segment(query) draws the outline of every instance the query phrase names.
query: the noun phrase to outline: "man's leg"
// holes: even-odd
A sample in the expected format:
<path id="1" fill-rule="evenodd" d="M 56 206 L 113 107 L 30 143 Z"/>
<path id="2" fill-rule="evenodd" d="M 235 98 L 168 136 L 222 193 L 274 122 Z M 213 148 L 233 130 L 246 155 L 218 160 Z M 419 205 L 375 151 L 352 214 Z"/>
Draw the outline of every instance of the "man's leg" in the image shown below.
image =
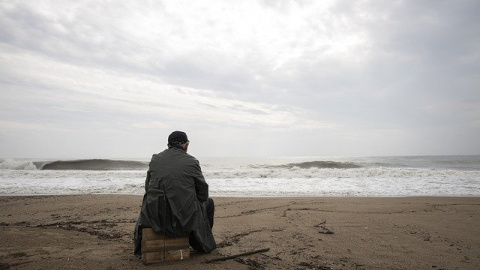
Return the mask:
<path id="1" fill-rule="evenodd" d="M 196 238 L 199 237 L 205 241 L 207 240 L 209 233 L 211 236 L 211 232 L 206 232 L 207 228 L 204 228 L 204 230 L 197 231 L 192 231 L 190 235 L 189 236 L 189 240 L 190 246 L 194 249 L 201 252 L 205 252 L 203 245 L 201 245 L 199 241 L 203 241 Z M 207 219 L 211 228 L 213 227 L 214 219 L 214 209 L 215 211 L 214 203 L 213 199 L 209 198 L 203 204 L 205 211 L 206 209 Z M 213 240 L 213 235 L 212 238 Z"/>
<path id="2" fill-rule="evenodd" d="M 206 202 L 207 218 L 208 216 L 209 223 L 211 228 L 213 228 L 214 220 L 214 216 L 215 208 L 213 199 L 209 198 L 208 198 Z"/>
<path id="3" fill-rule="evenodd" d="M 140 259 L 142 255 L 141 249 L 142 235 L 142 230 L 141 221 L 140 223 L 141 218 L 139 217 L 135 226 L 134 233 L 134 255 L 138 258 Z"/>

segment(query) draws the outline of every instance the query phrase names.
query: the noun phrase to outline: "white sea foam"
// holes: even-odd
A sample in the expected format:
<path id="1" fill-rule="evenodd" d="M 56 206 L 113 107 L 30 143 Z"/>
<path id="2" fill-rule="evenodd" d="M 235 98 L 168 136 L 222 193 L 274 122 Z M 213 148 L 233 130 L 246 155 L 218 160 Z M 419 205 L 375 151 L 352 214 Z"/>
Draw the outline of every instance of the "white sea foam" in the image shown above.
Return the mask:
<path id="1" fill-rule="evenodd" d="M 0 169 L 22 170 L 35 170 L 37 169 L 33 162 L 29 161 L 20 161 L 12 159 L 8 159 L 1 162 L 0 163 Z"/>
<path id="2" fill-rule="evenodd" d="M 480 196 L 480 171 L 466 171 L 401 168 L 363 168 L 361 169 L 321 169 L 257 172 L 250 172 L 252 176 L 257 173 L 257 177 L 244 177 L 240 178 L 224 177 L 210 179 L 211 189 L 215 195 L 237 196 L 241 194 L 248 194 L 252 196 Z"/>

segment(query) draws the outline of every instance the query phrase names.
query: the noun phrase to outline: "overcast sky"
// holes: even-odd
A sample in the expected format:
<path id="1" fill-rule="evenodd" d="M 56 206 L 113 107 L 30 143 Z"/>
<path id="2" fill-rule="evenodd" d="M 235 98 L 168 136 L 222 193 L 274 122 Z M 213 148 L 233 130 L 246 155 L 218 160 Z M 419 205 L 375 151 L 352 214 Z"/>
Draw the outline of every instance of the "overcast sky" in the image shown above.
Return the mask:
<path id="1" fill-rule="evenodd" d="M 325 156 L 422 155 L 480 154 L 480 1 L 276 1 L 272 0 L 212 1 L 64 1 L 8 1 L 0 1 L 0 158 L 147 158 L 166 147 L 167 136 L 174 130 L 186 131 L 191 142 L 189 152 L 198 157 L 229 156 Z"/>

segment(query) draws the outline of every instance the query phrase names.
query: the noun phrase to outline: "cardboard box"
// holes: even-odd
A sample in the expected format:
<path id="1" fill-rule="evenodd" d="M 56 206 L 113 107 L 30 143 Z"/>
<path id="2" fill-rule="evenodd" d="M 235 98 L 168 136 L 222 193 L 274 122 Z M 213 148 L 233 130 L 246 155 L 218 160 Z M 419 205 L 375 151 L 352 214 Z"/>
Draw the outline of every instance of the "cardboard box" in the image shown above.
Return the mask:
<path id="1" fill-rule="evenodd" d="M 189 236 L 173 238 L 167 237 L 162 234 L 156 233 L 150 228 L 143 228 L 142 233 L 142 262 L 145 264 L 151 264 L 156 263 L 177 261 L 190 258 Z"/>

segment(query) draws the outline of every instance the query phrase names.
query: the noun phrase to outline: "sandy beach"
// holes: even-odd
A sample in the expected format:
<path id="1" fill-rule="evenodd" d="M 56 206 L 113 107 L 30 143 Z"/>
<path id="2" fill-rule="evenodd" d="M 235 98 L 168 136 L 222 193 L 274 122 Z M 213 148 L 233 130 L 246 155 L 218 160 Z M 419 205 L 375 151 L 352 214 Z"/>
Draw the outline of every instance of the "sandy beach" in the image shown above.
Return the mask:
<path id="1" fill-rule="evenodd" d="M 141 204 L 142 196 L 118 195 L 83 195 L 79 196 L 26 196 L 0 197 L 0 269 L 158 269 L 160 265 L 170 269 L 438 269 L 480 269 L 480 198 L 445 198 L 441 197 L 401 198 L 215 198 L 216 206 L 214 233 L 219 248 L 211 254 L 192 253 L 191 259 L 173 263 L 146 266 L 133 256 L 133 229 Z M 205 263 L 206 260 L 269 247 L 267 252 L 221 262 Z"/>

